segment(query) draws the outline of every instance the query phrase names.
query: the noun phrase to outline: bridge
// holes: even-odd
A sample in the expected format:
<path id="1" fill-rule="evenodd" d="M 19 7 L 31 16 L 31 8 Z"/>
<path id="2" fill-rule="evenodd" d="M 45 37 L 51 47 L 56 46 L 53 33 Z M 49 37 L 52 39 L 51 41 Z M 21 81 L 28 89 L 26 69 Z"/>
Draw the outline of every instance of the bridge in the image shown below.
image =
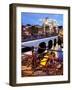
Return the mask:
<path id="1" fill-rule="evenodd" d="M 48 43 L 51 39 L 54 44 L 54 42 L 55 38 L 58 42 L 58 36 L 52 36 L 54 37 L 50 37 L 41 39 L 31 41 L 23 42 L 22 42 L 21 46 L 24 47 L 28 46 L 26 47 L 33 47 L 31 46 L 36 47 L 38 47 L 40 43 L 45 42 L 47 47 L 48 45 Z"/>

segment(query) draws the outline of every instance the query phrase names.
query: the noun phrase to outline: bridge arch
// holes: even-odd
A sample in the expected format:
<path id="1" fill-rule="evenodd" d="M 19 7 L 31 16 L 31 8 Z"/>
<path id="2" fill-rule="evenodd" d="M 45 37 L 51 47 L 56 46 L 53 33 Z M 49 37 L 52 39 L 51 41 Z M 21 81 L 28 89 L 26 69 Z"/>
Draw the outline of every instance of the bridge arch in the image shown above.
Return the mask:
<path id="1" fill-rule="evenodd" d="M 38 53 L 43 53 L 46 49 L 46 43 L 45 42 L 41 42 L 38 47 Z"/>
<path id="2" fill-rule="evenodd" d="M 53 44 L 55 48 L 57 42 L 57 41 L 58 40 L 54 39 L 54 43 Z"/>
<path id="3" fill-rule="evenodd" d="M 51 40 L 49 40 L 48 43 L 48 49 L 51 49 L 53 45 L 53 41 Z"/>

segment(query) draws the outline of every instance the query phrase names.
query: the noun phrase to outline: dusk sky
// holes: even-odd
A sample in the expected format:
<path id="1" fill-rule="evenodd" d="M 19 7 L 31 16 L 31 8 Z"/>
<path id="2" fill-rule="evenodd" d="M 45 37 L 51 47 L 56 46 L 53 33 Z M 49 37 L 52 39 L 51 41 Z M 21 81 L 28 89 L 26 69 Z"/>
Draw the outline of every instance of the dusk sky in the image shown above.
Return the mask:
<path id="1" fill-rule="evenodd" d="M 63 26 L 63 14 L 55 14 L 41 13 L 30 13 L 22 12 L 21 15 L 21 24 L 24 25 L 28 24 L 35 25 L 42 25 L 42 21 L 41 20 L 47 17 L 47 18 L 56 20 L 58 24 Z"/>

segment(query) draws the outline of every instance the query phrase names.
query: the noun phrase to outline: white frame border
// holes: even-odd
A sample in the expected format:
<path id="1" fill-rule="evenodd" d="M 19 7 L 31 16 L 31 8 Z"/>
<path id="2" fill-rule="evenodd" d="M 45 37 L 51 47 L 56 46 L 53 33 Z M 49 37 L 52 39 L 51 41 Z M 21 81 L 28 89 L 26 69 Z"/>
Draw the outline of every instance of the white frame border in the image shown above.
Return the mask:
<path id="1" fill-rule="evenodd" d="M 17 21 L 16 26 L 16 51 L 17 49 L 16 54 L 16 83 L 31 83 L 46 82 L 61 81 L 67 81 L 68 79 L 68 10 L 67 10 L 63 9 L 65 10 L 59 9 L 54 9 L 50 8 L 52 9 L 48 8 L 50 9 L 46 8 L 35 8 L 31 7 L 33 8 L 29 7 L 16 7 L 16 23 Z M 63 16 L 64 21 L 63 19 L 64 23 L 63 21 L 64 33 L 64 62 L 63 60 L 64 70 L 63 68 L 64 72 L 63 76 L 59 75 L 61 76 L 48 76 L 34 77 L 21 77 L 21 12 L 26 12 L 41 13 L 50 13 L 59 14 L 63 14 L 64 18 Z"/>

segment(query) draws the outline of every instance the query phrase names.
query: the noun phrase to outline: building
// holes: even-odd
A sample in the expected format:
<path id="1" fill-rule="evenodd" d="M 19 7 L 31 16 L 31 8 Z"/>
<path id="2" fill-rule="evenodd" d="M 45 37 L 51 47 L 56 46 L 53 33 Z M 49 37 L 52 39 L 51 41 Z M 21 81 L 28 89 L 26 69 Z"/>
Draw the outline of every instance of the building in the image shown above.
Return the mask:
<path id="1" fill-rule="evenodd" d="M 42 23 L 43 21 L 44 33 L 46 32 L 53 33 L 55 33 L 53 32 L 58 33 L 58 25 L 56 20 L 50 19 L 48 19 L 47 17 L 44 19 L 43 19 Z"/>

